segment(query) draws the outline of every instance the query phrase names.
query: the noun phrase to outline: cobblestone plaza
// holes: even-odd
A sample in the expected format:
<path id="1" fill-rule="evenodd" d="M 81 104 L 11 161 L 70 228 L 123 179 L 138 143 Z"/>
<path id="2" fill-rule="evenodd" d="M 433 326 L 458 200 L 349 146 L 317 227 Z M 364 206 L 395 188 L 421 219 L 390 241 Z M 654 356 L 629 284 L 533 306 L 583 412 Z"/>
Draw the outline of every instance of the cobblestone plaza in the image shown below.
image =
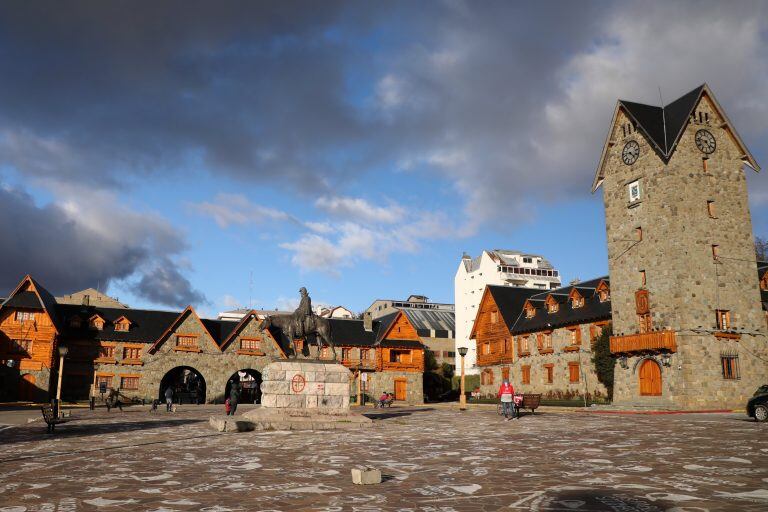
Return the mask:
<path id="1" fill-rule="evenodd" d="M 76 411 L 77 420 L 58 427 L 55 435 L 47 435 L 39 422 L 0 431 L 0 512 L 93 510 L 120 511 L 260 510 L 361 511 L 390 510 L 436 511 L 469 510 L 648 511 L 765 510 L 768 505 L 768 425 L 755 423 L 742 414 L 624 415 L 546 411 L 511 422 L 502 422 L 493 409 L 477 409 L 461 413 L 453 409 L 421 407 L 392 409 L 374 416 L 374 427 L 360 432 L 284 432 L 216 433 L 207 426 L 211 408 L 189 406 L 174 414 L 156 413 L 137 408 L 115 413 Z M 380 485 L 358 486 L 351 484 L 350 468 L 361 463 L 381 469 L 384 481 Z"/>

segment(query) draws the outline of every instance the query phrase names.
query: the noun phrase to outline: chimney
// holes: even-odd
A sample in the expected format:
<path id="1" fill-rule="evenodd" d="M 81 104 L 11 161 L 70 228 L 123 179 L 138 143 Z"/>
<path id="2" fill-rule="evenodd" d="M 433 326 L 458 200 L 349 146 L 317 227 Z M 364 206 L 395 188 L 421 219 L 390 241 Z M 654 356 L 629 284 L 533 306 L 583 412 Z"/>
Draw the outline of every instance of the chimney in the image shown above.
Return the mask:
<path id="1" fill-rule="evenodd" d="M 83 296 L 82 301 L 82 305 L 85 306 L 89 306 L 90 304 L 90 296 L 87 294 Z"/>
<path id="2" fill-rule="evenodd" d="M 363 317 L 364 329 L 367 332 L 372 332 L 372 313 L 368 311 L 367 311 L 363 313 Z"/>

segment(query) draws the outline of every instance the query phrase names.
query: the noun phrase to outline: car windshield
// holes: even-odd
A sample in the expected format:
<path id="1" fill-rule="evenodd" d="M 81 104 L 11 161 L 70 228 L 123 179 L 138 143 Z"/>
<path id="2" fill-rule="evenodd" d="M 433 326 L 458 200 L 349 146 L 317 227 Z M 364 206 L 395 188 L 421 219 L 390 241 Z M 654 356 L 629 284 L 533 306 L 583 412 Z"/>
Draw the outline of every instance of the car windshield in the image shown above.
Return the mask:
<path id="1" fill-rule="evenodd" d="M 753 396 L 763 395 L 764 394 L 768 394 L 768 385 L 764 385 L 759 387 Z"/>

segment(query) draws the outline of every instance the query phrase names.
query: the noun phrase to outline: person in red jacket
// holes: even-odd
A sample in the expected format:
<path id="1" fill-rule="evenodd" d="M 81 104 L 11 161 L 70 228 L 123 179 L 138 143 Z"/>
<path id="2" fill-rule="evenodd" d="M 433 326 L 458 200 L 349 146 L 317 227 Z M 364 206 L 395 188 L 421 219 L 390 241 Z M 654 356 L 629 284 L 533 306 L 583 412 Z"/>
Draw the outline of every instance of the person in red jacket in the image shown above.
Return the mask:
<path id="1" fill-rule="evenodd" d="M 498 396 L 501 401 L 504 415 L 507 422 L 511 419 L 517 419 L 516 413 L 516 409 L 514 406 L 514 389 L 509 380 L 505 379 L 501 385 L 498 392 Z"/>

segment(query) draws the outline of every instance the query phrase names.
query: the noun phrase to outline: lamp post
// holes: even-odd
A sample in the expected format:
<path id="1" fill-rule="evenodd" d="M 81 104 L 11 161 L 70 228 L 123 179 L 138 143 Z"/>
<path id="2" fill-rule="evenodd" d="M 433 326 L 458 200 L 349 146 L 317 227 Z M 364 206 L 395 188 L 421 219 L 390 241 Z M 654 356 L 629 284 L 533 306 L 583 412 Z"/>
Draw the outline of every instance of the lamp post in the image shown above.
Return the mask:
<path id="1" fill-rule="evenodd" d="M 58 348 L 60 359 L 59 365 L 58 382 L 56 398 L 56 417 L 60 417 L 61 413 L 60 403 L 61 399 L 61 394 L 62 380 L 64 365 L 64 359 L 68 352 L 68 347 L 60 345 Z"/>
<path id="2" fill-rule="evenodd" d="M 465 380 L 465 357 L 468 351 L 468 347 L 459 347 L 458 351 L 461 357 L 461 363 L 460 386 L 460 393 L 459 408 L 462 412 L 466 410 Z"/>

